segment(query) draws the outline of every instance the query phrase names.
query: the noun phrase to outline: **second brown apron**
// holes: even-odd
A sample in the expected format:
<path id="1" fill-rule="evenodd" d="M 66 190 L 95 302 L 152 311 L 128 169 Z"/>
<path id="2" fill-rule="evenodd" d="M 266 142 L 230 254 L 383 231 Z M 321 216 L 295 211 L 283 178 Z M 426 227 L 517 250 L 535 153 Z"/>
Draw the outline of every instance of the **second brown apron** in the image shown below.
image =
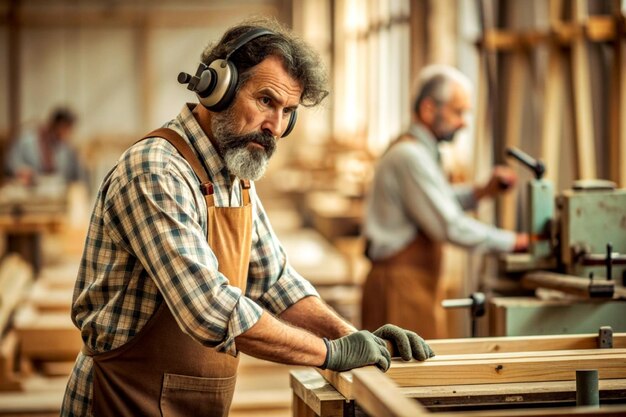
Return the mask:
<path id="1" fill-rule="evenodd" d="M 439 305 L 439 286 L 442 256 L 442 245 L 428 239 L 421 234 L 413 242 L 396 254 L 386 259 L 372 262 L 372 267 L 364 283 L 361 306 L 362 328 L 373 331 L 385 324 L 390 323 L 415 332 L 426 339 L 438 338 L 443 326 L 443 311 Z"/>
<path id="2" fill-rule="evenodd" d="M 172 417 L 195 416 L 223 417 L 228 415 L 236 381 L 238 358 L 201 345 L 181 330 L 165 302 L 162 302 L 158 309 L 137 335 L 121 347 L 105 353 L 94 353 L 84 345 L 83 353 L 93 357 L 93 394 L 92 409 L 95 416 L 155 416 Z M 169 129 L 159 129 L 143 137 L 161 137 L 172 143 L 193 168 L 200 180 L 207 204 L 208 242 L 219 262 L 219 271 L 229 279 L 230 285 L 237 286 L 245 293 L 251 243 L 252 219 L 249 191 L 249 182 L 242 182 L 242 207 L 215 207 L 213 201 L 213 190 L 208 175 L 190 147 L 177 133 Z"/>

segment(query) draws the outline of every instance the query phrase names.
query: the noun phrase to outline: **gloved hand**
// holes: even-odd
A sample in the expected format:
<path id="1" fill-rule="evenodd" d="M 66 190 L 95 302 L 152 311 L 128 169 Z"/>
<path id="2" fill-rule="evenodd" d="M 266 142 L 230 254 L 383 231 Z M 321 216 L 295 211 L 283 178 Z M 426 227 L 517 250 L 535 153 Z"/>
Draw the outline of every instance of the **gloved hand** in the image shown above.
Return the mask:
<path id="1" fill-rule="evenodd" d="M 322 369 L 329 369 L 335 371 L 344 371 L 368 365 L 374 365 L 383 371 L 387 371 L 390 365 L 391 356 L 386 346 L 386 342 L 366 330 L 362 330 L 334 340 L 324 339 L 327 345 L 328 349 L 327 357 Z"/>
<path id="2" fill-rule="evenodd" d="M 414 332 L 407 330 L 391 324 L 386 324 L 375 331 L 373 334 L 392 343 L 394 348 L 403 360 L 407 361 L 413 358 L 419 361 L 423 361 L 435 355 L 429 345 L 425 342 L 423 338 L 418 335 Z"/>

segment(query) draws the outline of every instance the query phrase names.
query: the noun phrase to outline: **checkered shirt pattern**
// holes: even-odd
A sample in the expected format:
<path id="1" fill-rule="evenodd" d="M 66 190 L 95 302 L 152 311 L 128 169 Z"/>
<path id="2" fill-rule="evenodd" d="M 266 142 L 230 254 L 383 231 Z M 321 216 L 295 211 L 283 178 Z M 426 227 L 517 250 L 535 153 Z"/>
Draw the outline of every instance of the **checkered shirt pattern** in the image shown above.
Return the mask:
<path id="1" fill-rule="evenodd" d="M 298 274 L 289 264 L 285 253 L 272 228 L 253 186 L 250 191 L 253 208 L 252 244 L 246 292 L 228 285 L 227 277 L 218 272 L 218 260 L 207 242 L 207 210 L 198 180 L 190 166 L 169 142 L 159 138 L 149 138 L 129 148 L 105 178 L 98 193 L 90 223 L 73 297 L 72 320 L 80 330 L 84 343 L 96 352 L 105 352 L 123 345 L 137 334 L 162 302 L 166 302 L 183 331 L 205 345 L 236 356 L 237 350 L 234 338 L 252 327 L 261 316 L 263 309 L 277 315 L 304 297 L 318 294 L 312 285 Z M 164 126 L 177 131 L 192 147 L 203 162 L 215 189 L 215 206 L 241 206 L 241 190 L 238 181 L 233 181 L 219 155 L 192 115 L 190 106 L 186 105 L 178 116 Z M 69 380 L 63 403 L 62 416 L 89 416 L 92 391 L 92 358 L 79 353 Z"/>

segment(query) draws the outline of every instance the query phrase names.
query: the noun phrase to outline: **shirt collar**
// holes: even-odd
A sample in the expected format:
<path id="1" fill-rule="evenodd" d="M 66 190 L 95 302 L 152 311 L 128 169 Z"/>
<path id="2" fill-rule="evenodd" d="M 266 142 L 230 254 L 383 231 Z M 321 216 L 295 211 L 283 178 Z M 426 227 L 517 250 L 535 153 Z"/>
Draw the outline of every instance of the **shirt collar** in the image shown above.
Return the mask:
<path id="1" fill-rule="evenodd" d="M 195 150 L 208 173 L 215 183 L 220 177 L 228 183 L 230 175 L 221 156 L 219 154 L 206 134 L 202 129 L 192 113 L 192 111 L 197 104 L 187 103 L 177 117 L 177 121 L 184 131 L 190 143 Z"/>
<path id="2" fill-rule="evenodd" d="M 439 154 L 438 143 L 436 139 L 432 133 L 422 124 L 418 122 L 416 122 L 410 125 L 409 134 L 417 139 L 425 145 L 431 155 L 435 160 L 439 160 Z"/>

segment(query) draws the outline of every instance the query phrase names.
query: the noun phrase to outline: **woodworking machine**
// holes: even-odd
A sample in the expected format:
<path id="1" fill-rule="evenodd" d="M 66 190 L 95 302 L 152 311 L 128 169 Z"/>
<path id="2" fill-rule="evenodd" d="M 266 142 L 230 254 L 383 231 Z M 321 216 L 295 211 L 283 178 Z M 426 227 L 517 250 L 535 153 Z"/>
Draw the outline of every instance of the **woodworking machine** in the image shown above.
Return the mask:
<path id="1" fill-rule="evenodd" d="M 500 270 L 505 273 L 517 273 L 543 270 L 563 274 L 569 278 L 576 277 L 606 286 L 602 281 L 612 281 L 621 286 L 626 278 L 626 189 L 617 189 L 614 183 L 605 180 L 579 181 L 575 182 L 572 188 L 564 191 L 555 198 L 553 184 L 543 177 L 546 168 L 542 162 L 531 157 L 518 149 L 509 148 L 506 153 L 520 162 L 534 173 L 534 178 L 528 182 L 527 216 L 526 223 L 530 241 L 528 253 L 503 255 L 500 259 Z M 604 294 L 600 291 L 590 296 L 601 296 Z M 536 278 L 541 274 L 533 274 Z"/>
<path id="2" fill-rule="evenodd" d="M 515 148 L 509 148 L 506 153 L 534 172 L 534 177 L 527 184 L 526 231 L 529 235 L 529 247 L 527 253 L 498 254 L 497 272 L 486 276 L 482 281 L 489 329 L 487 336 L 513 336 L 571 334 L 597 332 L 600 327 L 608 326 L 618 332 L 626 332 L 626 290 L 623 283 L 626 278 L 626 189 L 617 189 L 614 183 L 605 180 L 577 181 L 572 188 L 555 196 L 553 184 L 544 175 L 546 168 L 542 162 Z M 476 336 L 476 297 L 465 299 L 444 301 L 443 307 L 470 307 L 472 315 L 472 336 Z"/>

